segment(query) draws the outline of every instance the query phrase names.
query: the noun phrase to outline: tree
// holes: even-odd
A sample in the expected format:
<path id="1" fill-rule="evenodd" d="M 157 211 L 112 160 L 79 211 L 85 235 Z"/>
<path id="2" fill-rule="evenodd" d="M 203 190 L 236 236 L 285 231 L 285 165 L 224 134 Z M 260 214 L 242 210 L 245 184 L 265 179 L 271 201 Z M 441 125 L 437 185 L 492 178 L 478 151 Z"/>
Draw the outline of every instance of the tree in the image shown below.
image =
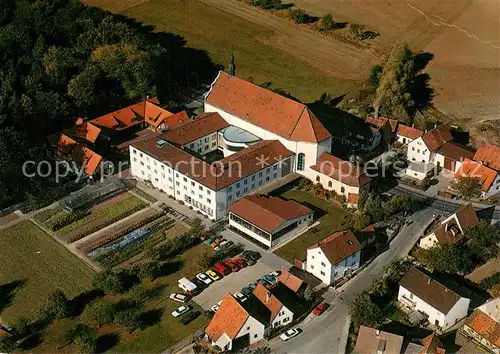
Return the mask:
<path id="1" fill-rule="evenodd" d="M 138 275 L 141 280 L 148 278 L 155 279 L 161 274 L 161 265 L 159 262 L 153 261 L 154 262 L 149 262 L 141 264 L 138 268 Z"/>
<path id="2" fill-rule="evenodd" d="M 212 266 L 213 260 L 206 250 L 203 250 L 203 251 L 196 254 L 195 257 L 194 261 L 198 269 L 202 269 L 200 270 L 206 269 Z"/>
<path id="3" fill-rule="evenodd" d="M 76 353 L 83 353 L 88 354 L 95 353 L 97 348 L 96 347 L 97 338 L 94 330 L 86 325 L 80 324 L 73 328 L 68 331 L 68 337 L 73 343 L 73 348 Z"/>
<path id="4" fill-rule="evenodd" d="M 261 7 L 265 9 L 277 9 L 281 8 L 282 5 L 281 0 L 252 0 L 252 5 Z"/>
<path id="5" fill-rule="evenodd" d="M 483 263 L 497 256 L 498 254 L 498 247 L 497 245 L 500 241 L 500 229 L 495 225 L 491 225 L 483 221 L 480 224 L 472 228 L 466 230 L 465 233 L 467 240 L 466 244 L 472 254 Z"/>
<path id="6" fill-rule="evenodd" d="M 60 289 L 48 295 L 48 297 L 46 310 L 48 315 L 49 315 L 56 319 L 59 319 L 71 316 L 73 311 L 72 307 L 70 302 L 66 296 Z"/>
<path id="7" fill-rule="evenodd" d="M 2 336 L 4 337 L 0 337 L 0 352 L 5 353 L 10 353 L 14 352 L 17 347 L 17 343 L 15 338 L 11 336 Z"/>
<path id="8" fill-rule="evenodd" d="M 121 293 L 125 290 L 125 286 L 124 281 L 122 274 L 109 270 L 104 272 L 96 275 L 93 282 L 93 286 L 97 289 L 101 290 L 108 294 L 114 294 Z"/>
<path id="9" fill-rule="evenodd" d="M 114 321 L 115 323 L 131 332 L 140 326 L 141 322 L 136 308 L 130 308 L 122 310 L 116 313 Z"/>
<path id="10" fill-rule="evenodd" d="M 353 323 L 356 328 L 362 325 L 369 326 L 376 326 L 382 322 L 384 318 L 383 313 L 380 309 L 371 299 L 369 293 L 363 292 L 355 297 L 353 301 L 349 305 L 349 310 Z"/>
<path id="11" fill-rule="evenodd" d="M 112 322 L 116 313 L 116 310 L 113 304 L 108 303 L 103 300 L 96 300 L 85 307 L 82 313 L 81 317 L 83 321 L 93 326 L 100 326 Z"/>
<path id="12" fill-rule="evenodd" d="M 379 85 L 380 79 L 380 77 L 383 71 L 383 69 L 380 65 L 376 64 L 378 65 L 373 66 L 370 71 L 370 75 L 368 81 L 370 85 L 375 86 L 375 87 Z"/>
<path id="13" fill-rule="evenodd" d="M 412 81 L 414 77 L 414 55 L 405 42 L 398 42 L 393 47 L 381 75 L 374 102 L 374 107 L 380 114 L 396 118 L 407 123 L 411 123 L 411 118 L 415 104 L 410 92 Z"/>
<path id="14" fill-rule="evenodd" d="M 363 33 L 364 35 L 365 28 L 364 26 L 359 24 L 353 23 L 351 23 L 349 27 L 349 30 L 352 36 L 356 38 L 356 39 L 363 40 L 364 38 Z"/>
<path id="15" fill-rule="evenodd" d="M 321 29 L 326 31 L 334 28 L 336 24 L 337 23 L 333 20 L 333 16 L 330 14 L 325 14 L 321 19 L 320 23 L 320 27 Z"/>
<path id="16" fill-rule="evenodd" d="M 289 17 L 297 24 L 305 23 L 310 22 L 311 18 L 304 10 L 300 9 L 290 9 L 289 12 Z"/>
<path id="17" fill-rule="evenodd" d="M 479 178 L 475 177 L 463 176 L 457 176 L 453 182 L 452 182 L 450 187 L 456 191 L 464 198 L 468 200 L 475 198 L 481 197 L 481 188 L 482 184 Z"/>

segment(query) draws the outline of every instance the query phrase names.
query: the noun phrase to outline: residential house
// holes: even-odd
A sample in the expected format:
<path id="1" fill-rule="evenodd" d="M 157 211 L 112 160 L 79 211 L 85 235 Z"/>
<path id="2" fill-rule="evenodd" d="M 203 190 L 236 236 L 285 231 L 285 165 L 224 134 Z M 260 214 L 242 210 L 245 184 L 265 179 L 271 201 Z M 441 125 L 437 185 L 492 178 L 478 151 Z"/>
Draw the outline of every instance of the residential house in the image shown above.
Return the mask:
<path id="1" fill-rule="evenodd" d="M 355 347 L 353 352 L 356 354 L 398 354 L 402 353 L 404 338 L 405 337 L 365 326 L 360 326 Z"/>
<path id="2" fill-rule="evenodd" d="M 485 166 L 495 170 L 496 171 L 500 171 L 500 147 L 488 144 L 482 144 L 477 150 L 474 155 L 473 160 L 480 163 Z"/>
<path id="3" fill-rule="evenodd" d="M 472 204 L 469 203 L 462 206 L 454 213 L 443 219 L 431 232 L 420 239 L 419 243 L 419 247 L 427 249 L 439 244 L 440 245 L 452 245 L 463 239 L 466 230 L 479 224 L 479 220 Z"/>
<path id="4" fill-rule="evenodd" d="M 365 119 L 365 121 L 370 127 L 380 131 L 382 137 L 382 141 L 384 141 L 386 145 L 390 145 L 394 139 L 398 123 L 398 120 L 390 119 L 382 117 L 374 117 L 370 116 Z"/>
<path id="5" fill-rule="evenodd" d="M 325 189 L 333 191 L 345 197 L 349 207 L 357 207 L 360 195 L 362 191 L 369 189 L 371 178 L 367 176 L 363 170 L 354 164 L 327 153 L 324 153 L 319 156 L 317 163 L 310 168 L 316 172 L 313 180 L 322 185 Z"/>
<path id="6" fill-rule="evenodd" d="M 408 150 L 407 155 L 408 161 L 425 164 L 432 164 L 450 171 L 455 172 L 460 168 L 463 160 L 474 156 L 474 151 L 466 147 L 453 142 L 453 137 L 450 132 L 450 128 L 448 124 L 443 124 L 427 132 L 420 137 L 412 141 L 408 145 Z"/>
<path id="7" fill-rule="evenodd" d="M 467 315 L 470 299 L 461 296 L 432 278 L 422 271 L 414 267 L 412 267 L 401 280 L 399 286 L 398 300 L 405 311 L 410 312 L 417 311 L 425 315 L 432 326 L 440 331 L 445 331 Z"/>
<path id="8" fill-rule="evenodd" d="M 293 321 L 294 317 L 294 312 L 289 308 L 276 296 L 268 289 L 261 284 L 259 282 L 253 292 L 253 294 L 269 311 L 269 317 L 267 320 L 271 327 L 277 327 L 284 326 L 289 324 Z M 280 284 L 275 285 L 279 286 Z"/>
<path id="9" fill-rule="evenodd" d="M 443 345 L 436 334 L 433 332 L 432 334 L 422 339 L 420 343 L 410 342 L 407 345 L 404 351 L 404 354 L 444 354 L 447 352 L 443 347 Z"/>
<path id="10" fill-rule="evenodd" d="M 205 333 L 211 342 L 212 346 L 216 346 L 223 350 L 230 350 L 250 345 L 262 340 L 267 337 L 269 329 L 269 324 L 264 321 L 261 314 L 267 317 L 271 317 L 267 308 L 262 309 L 258 308 L 258 304 L 254 303 L 250 306 L 247 305 L 247 301 L 243 303 L 238 302 L 230 293 L 226 293 L 222 300 L 221 305 L 205 330 Z"/>
<path id="11" fill-rule="evenodd" d="M 500 192 L 500 176 L 498 171 L 488 166 L 481 161 L 476 161 L 466 158 L 456 173 L 454 178 L 464 177 L 477 178 L 481 186 L 481 195 L 484 199 L 492 196 Z"/>
<path id="12" fill-rule="evenodd" d="M 88 177 L 93 178 L 98 175 L 103 175 L 107 170 L 107 165 L 103 159 L 103 157 L 86 146 L 63 134 L 61 134 L 57 144 L 55 154 L 56 158 L 61 160 L 66 161 L 70 164 L 70 167 L 74 173 L 82 173 Z"/>
<path id="13" fill-rule="evenodd" d="M 301 288 L 308 285 L 303 281 L 303 280 L 291 273 L 284 267 L 282 265 L 281 270 L 281 272 L 278 278 L 278 281 L 295 293 L 298 293 Z"/>
<path id="14" fill-rule="evenodd" d="M 333 284 L 340 279 L 349 275 L 355 270 L 359 268 L 361 259 L 361 246 L 358 240 L 351 230 L 337 232 L 329 236 L 308 248 L 305 268 L 308 272 L 320 279 L 324 284 L 328 285 Z"/>
<path id="15" fill-rule="evenodd" d="M 496 354 L 500 354 L 500 298 L 495 298 L 476 308 L 472 315 L 466 320 L 462 330 L 466 335 Z"/>
<path id="16" fill-rule="evenodd" d="M 396 133 L 395 136 L 396 141 L 397 141 L 405 145 L 406 145 L 419 138 L 422 137 L 423 133 L 421 130 L 399 123 L 397 127 Z"/>
<path id="17" fill-rule="evenodd" d="M 229 228 L 237 233 L 253 239 L 266 247 L 272 247 L 279 243 L 283 236 L 289 235 L 299 227 L 302 229 L 306 226 L 308 222 L 313 220 L 313 211 L 299 203 L 293 200 L 285 200 L 278 197 L 270 197 L 259 195 L 247 195 L 234 203 L 228 208 L 229 214 Z"/>

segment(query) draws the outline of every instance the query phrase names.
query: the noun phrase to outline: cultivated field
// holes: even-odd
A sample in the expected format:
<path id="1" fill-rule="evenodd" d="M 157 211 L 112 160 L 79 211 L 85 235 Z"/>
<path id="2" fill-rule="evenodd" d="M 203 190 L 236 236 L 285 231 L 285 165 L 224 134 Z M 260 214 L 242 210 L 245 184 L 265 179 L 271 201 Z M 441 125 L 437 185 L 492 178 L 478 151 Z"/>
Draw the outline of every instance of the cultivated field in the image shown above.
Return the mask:
<path id="1" fill-rule="evenodd" d="M 90 288 L 94 272 L 46 233 L 28 220 L 0 231 L 0 285 L 12 284 L 18 282 L 18 286 L 13 286 L 10 301 L 0 303 L 0 316 L 9 323 L 13 323 L 21 316 L 33 319 L 46 303 L 47 295 L 58 289 L 62 290 L 69 298 L 73 297 Z"/>
<path id="2" fill-rule="evenodd" d="M 271 81 L 275 87 L 281 87 L 305 102 L 314 100 L 324 91 L 336 96 L 354 90 L 355 81 L 365 79 L 369 69 L 374 63 L 383 61 L 384 54 L 397 40 L 404 39 L 415 50 L 427 51 L 435 56 L 426 70 L 431 76 L 431 84 L 435 90 L 435 106 L 456 122 L 479 134 L 479 138 L 500 138 L 496 128 L 494 134 L 482 132 L 479 126 L 485 120 L 498 119 L 500 102 L 500 2 L 493 0 L 416 1 L 384 2 L 369 0 L 356 1 L 322 0 L 296 0 L 293 4 L 318 17 L 330 12 L 336 21 L 361 24 L 381 34 L 378 38 L 363 42 L 364 49 L 323 36 L 304 26 L 299 26 L 237 0 L 86 0 L 86 3 L 126 15 L 156 26 L 157 30 L 173 32 L 184 37 L 190 46 L 207 50 L 214 62 L 226 65 L 230 54 L 235 53 L 238 76 L 245 78 L 252 77 L 258 82 Z M 482 130 L 493 130 L 489 125 Z M 347 28 L 338 31 L 345 34 Z"/>

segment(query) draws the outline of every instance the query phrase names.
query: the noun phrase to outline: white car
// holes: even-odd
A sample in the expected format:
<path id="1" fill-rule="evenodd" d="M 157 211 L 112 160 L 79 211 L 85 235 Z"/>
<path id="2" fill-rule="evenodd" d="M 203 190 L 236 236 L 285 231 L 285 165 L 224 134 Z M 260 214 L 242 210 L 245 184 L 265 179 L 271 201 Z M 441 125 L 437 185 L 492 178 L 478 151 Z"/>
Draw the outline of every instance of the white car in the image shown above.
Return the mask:
<path id="1" fill-rule="evenodd" d="M 187 305 L 188 306 L 182 306 L 172 312 L 171 315 L 176 318 L 188 312 L 191 308 L 191 307 Z"/>
<path id="2" fill-rule="evenodd" d="M 213 249 L 216 251 L 219 251 L 225 248 L 228 243 L 228 241 L 224 240 L 226 241 L 223 241 Z"/>
<path id="3" fill-rule="evenodd" d="M 218 310 L 222 302 L 222 300 L 220 300 L 220 301 L 210 309 L 214 312 L 216 312 Z"/>
<path id="4" fill-rule="evenodd" d="M 235 298 L 241 302 L 247 301 L 248 297 L 244 295 L 244 294 L 240 292 L 237 292 L 233 294 Z"/>
<path id="5" fill-rule="evenodd" d="M 286 341 L 298 335 L 301 332 L 297 329 L 295 328 L 287 331 L 280 335 L 280 338 L 284 341 Z"/>
<path id="6" fill-rule="evenodd" d="M 208 285 L 212 283 L 212 280 L 206 274 L 202 273 L 198 273 L 196 276 L 196 278 L 205 284 Z"/>
<path id="7" fill-rule="evenodd" d="M 274 271 L 269 274 L 270 275 L 274 277 L 277 278 L 280 276 L 281 272 L 279 271 Z"/>
<path id="8" fill-rule="evenodd" d="M 171 293 L 173 294 L 170 294 L 169 298 L 175 301 L 181 302 L 185 303 L 185 302 L 189 301 L 189 297 L 183 294 L 175 293 Z"/>

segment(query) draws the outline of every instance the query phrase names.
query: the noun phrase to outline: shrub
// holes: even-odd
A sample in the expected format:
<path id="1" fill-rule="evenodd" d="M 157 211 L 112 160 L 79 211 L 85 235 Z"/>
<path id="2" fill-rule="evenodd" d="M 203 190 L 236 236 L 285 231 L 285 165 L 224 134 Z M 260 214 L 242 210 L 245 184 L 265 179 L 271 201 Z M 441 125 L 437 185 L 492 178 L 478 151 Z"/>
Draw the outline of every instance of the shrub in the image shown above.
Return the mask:
<path id="1" fill-rule="evenodd" d="M 97 289 L 101 290 L 108 294 L 113 294 L 122 293 L 125 289 L 125 283 L 123 275 L 119 273 L 108 270 L 104 272 L 96 275 L 93 282 L 93 286 Z"/>
<path id="2" fill-rule="evenodd" d="M 103 300 L 98 300 L 89 304 L 84 310 L 81 316 L 82 320 L 87 323 L 93 326 L 100 326 L 109 323 L 113 321 L 115 316 L 116 310 L 113 304 L 108 303 Z"/>
<path id="3" fill-rule="evenodd" d="M 311 22 L 311 16 L 307 14 L 304 10 L 300 9 L 290 9 L 289 12 L 289 17 L 297 24 L 299 24 Z"/>
<path id="4" fill-rule="evenodd" d="M 55 319 L 59 319 L 71 316 L 73 311 L 72 307 L 70 302 L 66 296 L 60 289 L 48 295 L 46 314 L 51 317 Z"/>
<path id="5" fill-rule="evenodd" d="M 126 329 L 130 332 L 131 332 L 137 328 L 141 325 L 140 318 L 137 312 L 137 308 L 128 308 L 116 313 L 114 322 L 120 326 Z"/>
<path id="6" fill-rule="evenodd" d="M 73 328 L 68 331 L 68 335 L 69 339 L 73 342 L 73 348 L 76 353 L 95 353 L 97 348 L 96 347 L 96 335 L 94 330 L 86 325 L 80 324 Z"/>
<path id="7" fill-rule="evenodd" d="M 252 0 L 251 3 L 253 6 L 257 6 L 267 10 L 274 9 L 280 9 L 282 5 L 281 0 Z"/>
<path id="8" fill-rule="evenodd" d="M 482 280 L 479 284 L 480 287 L 485 290 L 489 290 L 493 288 L 495 286 L 500 284 L 500 272 L 498 272 Z"/>
<path id="9" fill-rule="evenodd" d="M 336 23 L 333 19 L 333 16 L 330 14 L 326 14 L 328 15 L 324 15 L 321 19 L 320 26 L 321 29 L 326 31 L 331 29 L 335 28 Z"/>

